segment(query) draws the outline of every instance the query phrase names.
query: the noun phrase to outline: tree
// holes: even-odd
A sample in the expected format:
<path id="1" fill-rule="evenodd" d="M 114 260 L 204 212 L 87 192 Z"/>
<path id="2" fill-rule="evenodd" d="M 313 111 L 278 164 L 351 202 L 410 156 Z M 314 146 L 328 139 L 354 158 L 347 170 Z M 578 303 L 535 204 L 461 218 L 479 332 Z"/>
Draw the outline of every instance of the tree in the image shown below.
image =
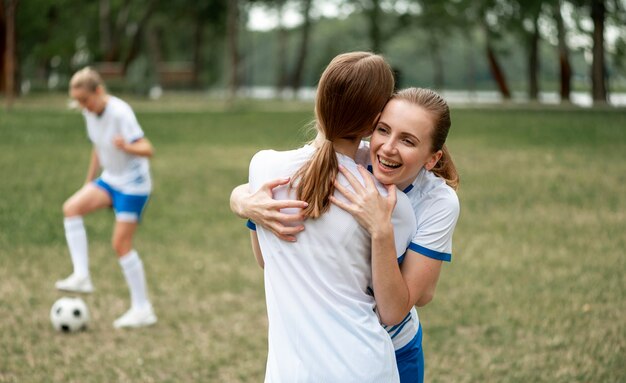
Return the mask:
<path id="1" fill-rule="evenodd" d="M 569 103 L 570 101 L 572 71 L 569 56 L 569 50 L 567 44 L 565 28 L 562 15 L 562 0 L 557 0 L 553 7 L 553 16 L 557 28 L 558 50 L 559 63 L 560 85 L 560 96 L 561 102 Z"/>
<path id="2" fill-rule="evenodd" d="M 604 33 L 606 14 L 606 9 L 604 0 L 591 0 L 591 16 L 594 25 L 593 36 L 593 58 L 591 70 L 592 88 L 592 97 L 594 104 L 603 104 L 607 102 L 607 88 L 606 83 L 607 77 L 605 59 Z"/>
<path id="3" fill-rule="evenodd" d="M 229 88 L 229 102 L 233 102 L 240 84 L 239 68 L 240 60 L 239 46 L 238 42 L 239 34 L 240 9 L 239 8 L 239 0 L 228 0 L 227 33 L 227 45 L 230 71 L 228 84 Z"/>
<path id="4" fill-rule="evenodd" d="M 6 98 L 6 108 L 10 109 L 12 106 L 15 93 L 15 74 L 16 70 L 15 49 L 16 40 L 15 35 L 15 22 L 18 0 L 4 0 L 4 21 L 5 29 L 4 60 L 4 86 Z"/>
<path id="5" fill-rule="evenodd" d="M 301 4 L 302 6 L 303 23 L 301 27 L 301 40 L 298 46 L 298 51 L 294 68 L 291 78 L 291 86 L 293 90 L 294 97 L 296 96 L 298 91 L 301 86 L 305 62 L 308 55 L 308 51 L 311 28 L 311 19 L 310 12 L 312 4 L 312 0 L 302 0 Z"/>

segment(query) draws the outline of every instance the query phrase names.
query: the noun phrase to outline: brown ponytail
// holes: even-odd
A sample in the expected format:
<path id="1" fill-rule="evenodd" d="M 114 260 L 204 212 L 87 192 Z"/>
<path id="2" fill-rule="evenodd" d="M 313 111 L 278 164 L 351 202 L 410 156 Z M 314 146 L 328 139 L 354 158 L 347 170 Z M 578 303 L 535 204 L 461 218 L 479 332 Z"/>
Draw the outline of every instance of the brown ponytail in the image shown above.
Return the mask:
<path id="1" fill-rule="evenodd" d="M 352 52 L 336 56 L 327 67 L 321 77 L 317 89 L 315 110 L 318 135 L 325 138 L 310 160 L 296 172 L 291 185 L 296 188 L 298 199 L 308 202 L 308 207 L 302 211 L 305 217 L 317 218 L 330 208 L 329 196 L 334 192 L 334 181 L 338 171 L 338 162 L 332 142 L 338 139 L 358 140 L 371 133 L 376 119 L 393 92 L 394 82 L 393 74 L 390 67 L 382 57 L 368 52 Z"/>
<path id="2" fill-rule="evenodd" d="M 442 155 L 438 162 L 431 170 L 435 174 L 444 179 L 449 186 L 455 190 L 458 189 L 460 181 L 458 172 L 451 156 L 445 144 L 451 125 L 451 121 L 449 108 L 445 100 L 438 94 L 430 89 L 418 88 L 408 88 L 400 91 L 392 96 L 393 99 L 401 99 L 423 108 L 427 111 L 431 113 L 434 121 L 434 127 L 431 151 L 434 153 L 441 149 Z"/>

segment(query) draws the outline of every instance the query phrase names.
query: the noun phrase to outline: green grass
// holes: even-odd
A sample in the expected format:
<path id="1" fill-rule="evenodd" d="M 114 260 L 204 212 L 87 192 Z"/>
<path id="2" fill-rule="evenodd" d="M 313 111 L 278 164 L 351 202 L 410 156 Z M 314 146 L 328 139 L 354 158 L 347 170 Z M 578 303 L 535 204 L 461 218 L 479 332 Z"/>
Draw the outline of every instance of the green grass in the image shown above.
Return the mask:
<path id="1" fill-rule="evenodd" d="M 69 336 L 54 332 L 47 317 L 52 303 L 62 295 L 53 289 L 53 282 L 71 271 L 63 233 L 61 205 L 83 182 L 90 149 L 80 115 L 64 109 L 65 98 L 19 105 L 11 112 L 0 112 L 0 382 L 258 382 L 263 380 L 267 342 L 267 327 L 262 276 L 250 251 L 244 222 L 230 213 L 227 202 L 231 188 L 246 180 L 248 161 L 259 148 L 291 148 L 302 142 L 303 127 L 311 118 L 312 105 L 289 104 L 285 113 L 279 103 L 238 105 L 228 111 L 216 104 L 203 104 L 137 103 L 138 118 L 157 151 L 152 163 L 155 191 L 135 241 L 144 262 L 151 294 L 160 321 L 155 327 L 130 331 L 114 331 L 110 323 L 127 308 L 128 293 L 110 244 L 112 213 L 106 210 L 87 217 L 92 273 L 97 292 L 85 298 L 93 316 L 89 331 Z M 454 240 L 453 262 L 444 268 L 434 302 L 419 311 L 423 324 L 428 382 L 626 382 L 626 235 L 626 112 L 619 110 L 511 109 L 453 110 L 453 129 L 448 143 L 462 177 L 460 196 L 462 210 Z"/>

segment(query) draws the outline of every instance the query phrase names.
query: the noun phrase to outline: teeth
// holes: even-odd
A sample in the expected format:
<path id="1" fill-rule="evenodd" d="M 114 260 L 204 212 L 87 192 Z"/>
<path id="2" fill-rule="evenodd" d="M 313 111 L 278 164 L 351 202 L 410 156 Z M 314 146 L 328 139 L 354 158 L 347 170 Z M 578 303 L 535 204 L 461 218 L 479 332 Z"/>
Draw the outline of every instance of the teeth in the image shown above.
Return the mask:
<path id="1" fill-rule="evenodd" d="M 388 160 L 382 159 L 384 158 L 379 157 L 379 162 L 385 166 L 395 168 L 400 167 L 401 165 L 400 163 L 396 163 Z"/>

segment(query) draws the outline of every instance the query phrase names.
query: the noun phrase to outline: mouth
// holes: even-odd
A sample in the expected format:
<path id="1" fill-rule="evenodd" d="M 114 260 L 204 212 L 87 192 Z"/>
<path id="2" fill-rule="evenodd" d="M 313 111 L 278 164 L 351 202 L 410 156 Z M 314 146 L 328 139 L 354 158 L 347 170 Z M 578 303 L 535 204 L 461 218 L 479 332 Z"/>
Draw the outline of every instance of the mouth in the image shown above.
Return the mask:
<path id="1" fill-rule="evenodd" d="M 391 169 L 396 169 L 402 166 L 402 164 L 389 160 L 383 158 L 379 156 L 377 156 L 378 161 L 384 168 Z"/>

